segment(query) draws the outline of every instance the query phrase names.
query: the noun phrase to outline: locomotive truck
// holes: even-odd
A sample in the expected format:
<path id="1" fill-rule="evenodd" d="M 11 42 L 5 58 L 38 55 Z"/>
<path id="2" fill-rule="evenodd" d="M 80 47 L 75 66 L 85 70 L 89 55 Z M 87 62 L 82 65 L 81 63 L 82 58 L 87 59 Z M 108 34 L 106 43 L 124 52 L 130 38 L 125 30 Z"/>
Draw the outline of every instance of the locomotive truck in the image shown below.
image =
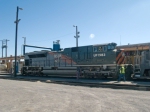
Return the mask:
<path id="1" fill-rule="evenodd" d="M 149 70 L 149 64 L 148 59 L 146 56 L 148 55 L 148 51 L 144 51 L 141 56 L 142 56 L 141 60 L 142 63 L 138 64 L 138 65 L 134 63 L 134 64 L 129 61 L 128 62 L 126 56 L 126 52 L 121 49 L 116 49 L 117 44 L 112 42 L 113 43 L 100 44 L 84 46 L 76 47 L 66 48 L 63 50 L 60 49 L 60 45 L 58 41 L 54 43 L 52 51 L 46 50 L 30 52 L 25 54 L 25 64 L 22 69 L 21 71 L 22 75 L 44 75 L 57 76 L 66 77 L 64 76 L 71 77 L 76 77 L 79 73 L 80 77 L 89 78 L 100 78 L 105 77 L 103 78 L 111 77 L 115 79 L 117 78 L 119 70 L 119 66 L 123 64 L 126 68 L 126 77 L 130 79 L 132 75 L 133 76 L 146 73 L 145 70 Z M 140 64 L 141 66 L 146 68 L 141 69 Z"/>

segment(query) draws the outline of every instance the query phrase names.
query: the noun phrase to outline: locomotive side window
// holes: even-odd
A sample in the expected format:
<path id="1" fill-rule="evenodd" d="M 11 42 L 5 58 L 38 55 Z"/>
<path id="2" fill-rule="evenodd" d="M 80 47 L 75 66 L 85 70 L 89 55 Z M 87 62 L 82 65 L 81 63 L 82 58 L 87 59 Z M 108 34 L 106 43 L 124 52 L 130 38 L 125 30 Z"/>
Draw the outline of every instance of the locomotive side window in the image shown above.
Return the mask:
<path id="1" fill-rule="evenodd" d="M 99 51 L 97 49 L 97 47 L 93 47 L 93 51 L 95 52 Z"/>
<path id="2" fill-rule="evenodd" d="M 101 46 L 99 46 L 98 49 L 98 51 L 103 51 L 103 47 Z"/>

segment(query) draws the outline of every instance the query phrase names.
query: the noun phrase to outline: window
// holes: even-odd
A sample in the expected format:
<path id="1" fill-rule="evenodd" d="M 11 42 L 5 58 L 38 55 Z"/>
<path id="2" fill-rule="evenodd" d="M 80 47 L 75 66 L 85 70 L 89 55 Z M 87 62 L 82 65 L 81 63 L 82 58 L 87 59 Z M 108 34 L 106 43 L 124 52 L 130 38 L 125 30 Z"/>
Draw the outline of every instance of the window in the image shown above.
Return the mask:
<path id="1" fill-rule="evenodd" d="M 103 51 L 103 47 L 101 46 L 99 46 L 98 51 Z"/>
<path id="2" fill-rule="evenodd" d="M 108 49 L 111 49 L 111 47 L 112 46 L 108 45 Z"/>
<path id="3" fill-rule="evenodd" d="M 97 52 L 97 47 L 94 47 L 93 50 L 95 52 Z"/>

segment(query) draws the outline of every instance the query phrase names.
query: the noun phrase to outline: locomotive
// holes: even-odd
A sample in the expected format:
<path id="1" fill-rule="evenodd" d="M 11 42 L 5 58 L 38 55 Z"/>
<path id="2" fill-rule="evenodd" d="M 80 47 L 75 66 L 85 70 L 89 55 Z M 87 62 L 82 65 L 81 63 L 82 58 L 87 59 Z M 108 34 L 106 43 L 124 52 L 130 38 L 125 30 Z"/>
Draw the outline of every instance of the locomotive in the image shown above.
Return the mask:
<path id="1" fill-rule="evenodd" d="M 24 65 L 21 71 L 22 76 L 23 75 L 30 75 L 28 74 L 37 75 L 44 75 L 57 76 L 66 77 L 64 76 L 71 77 L 76 77 L 78 74 L 80 77 L 89 78 L 100 78 L 104 77 L 105 78 L 110 77 L 115 78 L 118 76 L 118 72 L 119 66 L 122 62 L 123 61 L 122 57 L 126 54 L 120 50 L 116 49 L 117 44 L 113 42 L 112 43 L 100 44 L 84 46 L 76 47 L 66 48 L 63 50 L 60 49 L 60 46 L 59 41 L 53 43 L 53 50 L 51 51 L 46 50 L 30 52 L 25 54 L 25 67 Z M 126 64 L 126 66 L 129 76 L 132 74 L 133 68 L 130 64 Z"/>

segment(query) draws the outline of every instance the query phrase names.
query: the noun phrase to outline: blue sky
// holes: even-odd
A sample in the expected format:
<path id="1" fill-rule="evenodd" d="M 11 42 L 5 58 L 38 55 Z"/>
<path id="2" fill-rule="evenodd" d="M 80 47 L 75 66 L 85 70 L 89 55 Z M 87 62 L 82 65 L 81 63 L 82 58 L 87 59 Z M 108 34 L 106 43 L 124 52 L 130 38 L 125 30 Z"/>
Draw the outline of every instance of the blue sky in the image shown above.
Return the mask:
<path id="1" fill-rule="evenodd" d="M 0 0 L 0 40 L 5 39 L 11 40 L 8 43 L 8 55 L 14 55 L 15 35 L 15 26 L 14 22 L 16 18 L 16 7 L 18 6 L 22 8 L 19 12 L 19 19 L 21 19 L 18 26 L 18 50 L 17 54 L 20 55 L 21 53 L 21 46 L 23 43 L 23 37 L 27 37 L 27 45 L 31 45 L 47 47 L 52 47 L 53 41 L 60 40 L 61 46 L 63 48 L 68 47 L 72 47 L 76 46 L 76 42 L 74 37 L 75 33 L 75 27 L 72 25 L 77 25 L 80 32 L 79 45 L 80 46 L 98 44 L 104 43 L 115 42 L 120 46 L 120 36 L 121 38 L 121 45 L 130 44 L 150 42 L 150 0 Z M 40 50 L 39 49 L 27 48 L 27 52 Z M 1 48 L 0 50 L 0 58 L 1 56 Z M 92 38 L 89 37 L 92 33 Z"/>

